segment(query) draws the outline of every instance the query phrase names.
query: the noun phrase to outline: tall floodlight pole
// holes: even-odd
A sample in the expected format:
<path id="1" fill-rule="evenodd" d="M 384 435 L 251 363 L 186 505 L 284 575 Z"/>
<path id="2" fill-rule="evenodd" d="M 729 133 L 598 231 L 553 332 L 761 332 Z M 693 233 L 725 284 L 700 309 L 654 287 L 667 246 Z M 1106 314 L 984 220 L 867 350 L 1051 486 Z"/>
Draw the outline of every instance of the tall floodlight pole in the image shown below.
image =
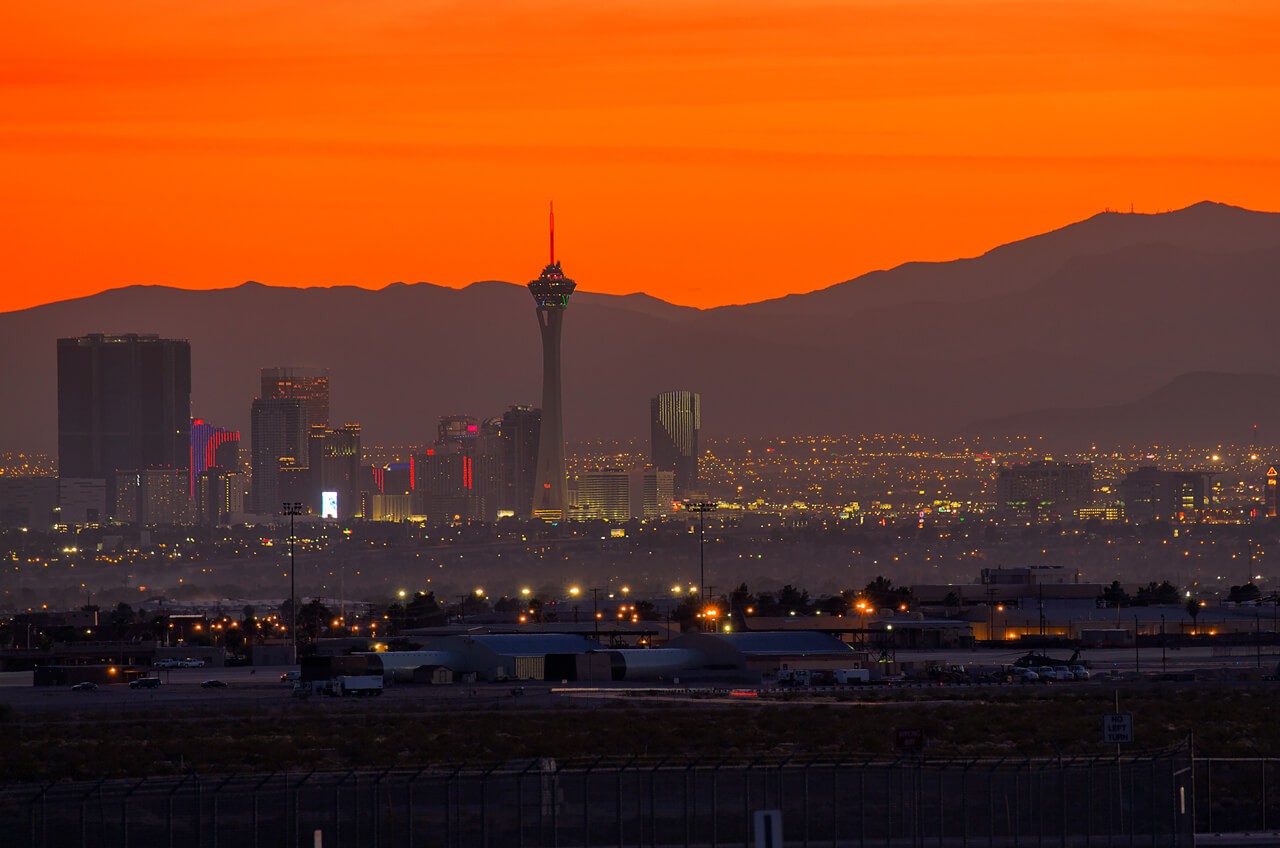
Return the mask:
<path id="1" fill-rule="evenodd" d="M 689 501 L 684 504 L 687 510 L 695 512 L 699 515 L 699 563 L 700 573 L 699 590 L 704 603 L 706 600 L 706 592 L 707 588 L 705 576 L 705 513 L 717 509 L 717 503 L 708 501 Z"/>
<path id="2" fill-rule="evenodd" d="M 541 419 L 532 508 L 532 517 L 552 521 L 562 521 L 568 518 L 568 490 L 564 451 L 561 382 L 561 339 L 564 314 L 577 283 L 565 276 L 555 256 L 554 237 L 554 215 L 552 209 L 549 263 L 538 278 L 529 283 L 528 287 L 537 305 L 536 309 L 543 349 L 543 386 Z"/>
<path id="3" fill-rule="evenodd" d="M 282 507 L 282 514 L 290 517 L 290 570 L 290 592 L 289 605 L 290 613 L 289 620 L 291 652 L 291 664 L 297 664 L 298 660 L 296 619 L 297 620 L 296 600 L 295 517 L 302 515 L 303 504 L 299 502 L 283 502 Z"/>

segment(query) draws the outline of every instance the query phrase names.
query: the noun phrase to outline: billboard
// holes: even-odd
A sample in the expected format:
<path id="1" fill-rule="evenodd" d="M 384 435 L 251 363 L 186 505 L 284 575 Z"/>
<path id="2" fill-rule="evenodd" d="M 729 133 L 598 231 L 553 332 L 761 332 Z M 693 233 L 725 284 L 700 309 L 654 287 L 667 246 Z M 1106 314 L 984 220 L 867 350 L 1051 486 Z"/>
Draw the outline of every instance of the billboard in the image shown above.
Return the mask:
<path id="1" fill-rule="evenodd" d="M 335 491 L 322 491 L 321 514 L 322 519 L 338 519 L 338 493 Z"/>

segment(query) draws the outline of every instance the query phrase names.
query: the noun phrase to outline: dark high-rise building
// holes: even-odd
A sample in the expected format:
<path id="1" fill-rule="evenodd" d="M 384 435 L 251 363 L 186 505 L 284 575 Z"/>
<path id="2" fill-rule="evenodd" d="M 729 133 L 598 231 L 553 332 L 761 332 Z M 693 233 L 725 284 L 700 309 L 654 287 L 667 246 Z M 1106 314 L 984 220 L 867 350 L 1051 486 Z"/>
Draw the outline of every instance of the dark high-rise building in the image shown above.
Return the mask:
<path id="1" fill-rule="evenodd" d="M 163 339 L 155 335 L 93 335 L 58 340 L 58 441 L 60 478 L 105 480 L 108 510 L 116 503 L 116 477 L 118 471 L 154 468 L 187 469 L 189 462 L 191 367 L 190 344 L 184 340 Z"/>
<path id="2" fill-rule="evenodd" d="M 502 415 L 501 430 L 503 461 L 503 483 L 499 501 L 499 509 L 510 511 L 519 516 L 528 516 L 532 513 L 536 470 L 536 463 L 541 425 L 541 410 L 529 406 L 513 405 Z"/>
<path id="3" fill-rule="evenodd" d="M 475 485 L 474 459 L 468 451 L 455 443 L 433 448 L 415 458 L 416 479 L 413 497 L 413 512 L 426 516 L 431 522 L 446 522 L 456 520 L 481 520 L 484 509 L 483 500 Z"/>
<path id="4" fill-rule="evenodd" d="M 191 493 L 194 498 L 196 494 L 196 483 L 200 474 L 209 469 L 221 468 L 230 471 L 238 471 L 240 432 L 220 428 L 197 418 L 191 422 L 190 458 L 189 464 Z"/>
<path id="5" fill-rule="evenodd" d="M 1209 506 L 1209 492 L 1204 474 L 1196 472 L 1178 472 L 1161 470 L 1155 467 L 1142 467 L 1125 475 L 1119 486 L 1126 519 L 1132 522 L 1168 521 L 1175 520 L 1198 513 Z"/>
<path id="6" fill-rule="evenodd" d="M 337 429 L 311 427 L 309 437 L 309 466 L 311 474 L 312 510 L 321 513 L 324 506 L 324 492 L 337 496 L 337 509 L 335 517 L 343 520 L 360 515 L 362 508 L 360 494 L 364 478 L 361 472 L 361 430 L 359 424 L 349 424 Z"/>
<path id="7" fill-rule="evenodd" d="M 415 457 L 413 465 L 415 476 L 413 491 L 414 511 L 434 521 L 469 520 L 493 521 L 496 517 L 502 490 L 503 445 L 498 419 L 490 419 L 480 426 L 473 417 L 453 415 L 440 419 L 437 442 L 433 448 Z"/>
<path id="8" fill-rule="evenodd" d="M 305 466 L 308 459 L 308 440 L 307 413 L 304 400 L 287 398 L 260 398 L 254 400 L 251 412 L 251 467 L 252 473 L 251 512 L 261 515 L 273 515 L 280 512 L 284 494 L 281 488 L 281 467 L 292 469 Z M 295 488 L 291 486 L 288 500 L 301 500 Z M 291 471 L 291 479 L 297 475 Z"/>
<path id="9" fill-rule="evenodd" d="M 371 490 L 378 494 L 407 496 L 412 494 L 415 485 L 414 474 L 414 458 L 410 457 L 409 461 L 388 463 L 381 467 L 375 466 L 370 469 L 373 486 Z"/>
<path id="10" fill-rule="evenodd" d="M 261 368 L 261 399 L 295 399 L 304 401 L 306 410 L 305 428 L 316 426 L 328 427 L 330 419 L 330 402 L 329 373 L 327 369 L 292 367 Z"/>
<path id="11" fill-rule="evenodd" d="M 539 446 L 537 454 L 535 484 L 531 517 L 557 521 L 567 518 L 568 494 L 564 449 L 561 373 L 561 339 L 564 314 L 577 283 L 565 276 L 554 253 L 554 218 L 552 214 L 550 261 L 539 277 L 527 284 L 537 304 L 536 313 L 541 333 L 543 352 L 543 391 Z"/>
<path id="12" fill-rule="evenodd" d="M 652 464 L 659 470 L 674 472 L 676 494 L 683 495 L 696 489 L 698 481 L 698 440 L 700 428 L 700 398 L 697 393 L 688 391 L 668 391 L 653 397 L 650 404 Z"/>
<path id="13" fill-rule="evenodd" d="M 1040 521 L 1074 517 L 1076 511 L 1091 506 L 1093 498 L 1093 469 L 1091 464 L 1085 463 L 1076 464 L 1046 461 L 1012 465 L 1001 469 L 996 480 L 997 510 L 1017 517 Z"/>

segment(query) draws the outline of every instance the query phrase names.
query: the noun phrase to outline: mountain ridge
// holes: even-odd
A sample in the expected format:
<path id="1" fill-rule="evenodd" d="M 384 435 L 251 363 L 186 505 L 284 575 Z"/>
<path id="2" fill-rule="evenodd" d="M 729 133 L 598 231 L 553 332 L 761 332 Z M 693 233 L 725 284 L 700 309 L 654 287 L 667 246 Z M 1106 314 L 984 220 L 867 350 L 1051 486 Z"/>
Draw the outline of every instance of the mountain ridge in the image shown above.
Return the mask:
<path id="1" fill-rule="evenodd" d="M 934 261 L 910 260 L 889 268 L 872 270 L 849 279 L 801 293 L 792 293 L 745 304 L 725 304 L 707 308 L 677 304 L 643 292 L 634 292 L 618 295 L 579 288 L 576 297 L 585 295 L 616 298 L 643 298 L 681 310 L 706 313 L 721 310 L 738 310 L 798 302 L 799 299 L 841 291 L 904 273 L 942 267 L 961 267 L 967 263 L 1015 252 L 1070 232 L 1080 232 L 1100 221 L 1133 219 L 1145 227 L 1150 219 L 1175 220 L 1194 216 L 1197 227 L 1204 215 L 1231 215 L 1234 221 L 1267 219 L 1280 222 L 1280 212 L 1256 210 L 1216 201 L 1203 200 L 1182 208 L 1159 213 L 1104 211 L 1048 231 L 994 246 L 979 254 Z M 111 287 L 91 295 L 60 300 L 0 313 L 10 314 L 117 292 L 138 289 L 169 289 L 181 291 L 222 291 L 250 286 L 272 289 L 316 290 L 327 289 L 346 289 L 369 292 L 380 292 L 397 287 L 426 286 L 443 291 L 461 292 L 473 287 L 497 283 L 523 288 L 525 284 L 499 280 L 478 280 L 456 287 L 422 281 L 411 282 L 395 281 L 378 286 L 361 286 L 352 284 L 320 285 L 273 284 L 250 279 L 236 285 L 205 289 L 188 289 L 178 285 L 159 283 L 138 283 Z M 1172 237 L 1165 236 L 1159 243 L 1171 243 Z"/>
<path id="2" fill-rule="evenodd" d="M 1072 252 L 1081 235 L 1018 243 L 1026 261 L 984 257 L 928 265 L 928 279 L 889 298 L 850 287 L 837 294 L 796 296 L 817 299 L 803 308 L 774 301 L 705 310 L 671 304 L 650 296 L 577 292 L 566 316 L 563 346 L 567 437 L 645 437 L 649 395 L 679 387 L 703 393 L 704 431 L 720 435 L 767 435 L 796 432 L 956 432 L 974 423 L 1051 407 L 1088 408 L 1129 403 L 1189 371 L 1250 372 L 1273 354 L 1268 316 L 1280 310 L 1274 269 L 1280 266 L 1280 215 L 1211 204 L 1190 214 L 1148 215 L 1135 229 L 1128 214 L 1110 213 L 1080 222 L 1114 231 Z M 363 423 L 369 443 L 426 442 L 439 415 L 463 411 L 482 416 L 497 414 L 514 402 L 536 402 L 541 393 L 541 350 L 532 301 L 523 285 L 481 280 L 459 289 L 427 283 L 298 288 L 251 282 L 223 289 L 189 290 L 163 286 L 132 286 L 0 315 L 0 404 L 22 413 L 0 416 L 0 447 L 49 449 L 56 431 L 56 338 L 96 332 L 136 332 L 191 339 L 193 353 L 193 415 L 246 431 L 259 368 L 274 365 L 326 366 L 332 369 L 334 419 Z"/>

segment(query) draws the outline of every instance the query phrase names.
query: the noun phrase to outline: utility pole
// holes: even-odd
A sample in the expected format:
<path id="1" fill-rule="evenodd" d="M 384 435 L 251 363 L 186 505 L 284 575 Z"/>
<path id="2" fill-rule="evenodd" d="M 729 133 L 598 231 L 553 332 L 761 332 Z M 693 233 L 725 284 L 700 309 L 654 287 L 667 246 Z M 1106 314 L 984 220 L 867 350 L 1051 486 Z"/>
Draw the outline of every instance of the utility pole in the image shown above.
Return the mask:
<path id="1" fill-rule="evenodd" d="M 1135 672 L 1140 674 L 1140 656 L 1138 638 L 1138 616 L 1134 615 L 1134 635 L 1135 657 Z"/>
<path id="2" fill-rule="evenodd" d="M 591 588 L 593 599 L 593 609 L 594 635 L 597 642 L 599 641 L 599 626 L 600 616 L 598 608 L 598 600 L 599 588 Z"/>
<path id="3" fill-rule="evenodd" d="M 298 660 L 297 642 L 296 575 L 295 542 L 295 518 L 302 514 L 303 503 L 298 502 L 284 502 L 282 506 L 282 514 L 289 516 L 290 520 L 290 566 L 289 570 L 290 578 L 290 596 L 289 600 L 290 618 L 289 625 L 291 645 L 291 664 L 297 664 Z"/>
<path id="4" fill-rule="evenodd" d="M 987 600 L 988 614 L 988 623 L 987 638 L 988 642 L 993 641 L 994 621 L 994 598 L 995 592 L 994 588 L 988 588 L 987 592 L 988 596 Z"/>

